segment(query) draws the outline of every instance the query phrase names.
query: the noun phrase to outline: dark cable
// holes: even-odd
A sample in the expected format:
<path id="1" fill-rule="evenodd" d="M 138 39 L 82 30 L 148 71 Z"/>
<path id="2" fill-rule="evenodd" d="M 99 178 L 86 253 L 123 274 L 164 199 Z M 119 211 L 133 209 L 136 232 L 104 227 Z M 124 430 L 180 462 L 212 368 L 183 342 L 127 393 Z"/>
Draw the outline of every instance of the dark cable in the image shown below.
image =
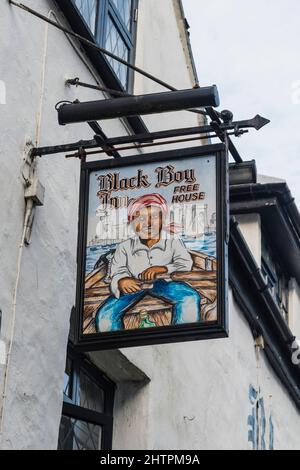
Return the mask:
<path id="1" fill-rule="evenodd" d="M 178 91 L 176 88 L 163 81 L 149 73 L 138 67 L 117 56 L 109 51 L 101 47 L 93 42 L 74 32 L 66 28 L 55 21 L 50 19 L 27 6 L 21 3 L 18 3 L 13 0 L 9 0 L 9 3 L 24 10 L 25 11 L 37 17 L 59 29 L 64 32 L 74 37 L 83 43 L 94 49 L 95 49 L 128 67 L 160 85 L 165 88 L 169 89 L 171 91 Z M 208 114 L 204 111 L 196 109 L 190 109 L 188 111 L 203 115 L 207 115 Z"/>

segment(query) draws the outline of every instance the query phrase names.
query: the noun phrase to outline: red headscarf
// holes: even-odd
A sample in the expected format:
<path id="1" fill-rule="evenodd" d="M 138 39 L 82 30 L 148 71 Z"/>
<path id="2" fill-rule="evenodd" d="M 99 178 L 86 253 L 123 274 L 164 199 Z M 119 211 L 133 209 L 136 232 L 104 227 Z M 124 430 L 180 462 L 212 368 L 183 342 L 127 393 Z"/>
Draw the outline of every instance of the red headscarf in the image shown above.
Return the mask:
<path id="1" fill-rule="evenodd" d="M 128 223 L 132 222 L 134 214 L 138 211 L 145 207 L 150 206 L 155 206 L 160 208 L 164 217 L 168 215 L 168 208 L 166 199 L 158 193 L 153 193 L 151 194 L 147 194 L 139 197 L 133 200 L 129 203 L 128 210 Z M 181 225 L 172 223 L 164 227 L 164 229 L 169 232 L 172 233 L 178 232 L 182 227 Z"/>

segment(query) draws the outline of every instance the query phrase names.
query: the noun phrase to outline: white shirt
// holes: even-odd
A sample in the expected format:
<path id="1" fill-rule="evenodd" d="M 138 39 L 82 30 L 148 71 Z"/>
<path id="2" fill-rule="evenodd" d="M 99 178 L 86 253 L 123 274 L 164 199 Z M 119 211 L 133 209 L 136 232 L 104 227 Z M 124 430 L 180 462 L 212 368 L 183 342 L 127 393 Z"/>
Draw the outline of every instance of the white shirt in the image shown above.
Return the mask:
<path id="1" fill-rule="evenodd" d="M 111 286 L 111 290 L 115 297 L 119 298 L 120 294 L 118 287 L 118 281 L 123 278 L 128 277 L 133 277 L 137 279 L 140 273 L 153 266 L 162 266 L 166 267 L 169 273 L 177 271 L 190 271 L 193 263 L 190 255 L 181 239 L 175 238 L 162 238 L 150 248 L 140 242 L 140 238 L 136 236 L 120 243 L 117 247 L 110 266 Z"/>

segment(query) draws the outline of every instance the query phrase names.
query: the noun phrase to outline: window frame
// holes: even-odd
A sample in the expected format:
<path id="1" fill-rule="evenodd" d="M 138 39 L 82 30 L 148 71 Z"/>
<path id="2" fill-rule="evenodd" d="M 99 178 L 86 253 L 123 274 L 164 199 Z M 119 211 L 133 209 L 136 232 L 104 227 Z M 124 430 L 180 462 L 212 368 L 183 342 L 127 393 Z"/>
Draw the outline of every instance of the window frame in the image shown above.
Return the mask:
<path id="1" fill-rule="evenodd" d="M 99 16 L 102 16 L 102 27 L 97 29 L 100 29 L 100 34 L 96 33 L 96 40 L 99 38 L 100 43 L 105 47 L 104 41 L 105 41 L 107 31 L 108 19 L 110 17 L 120 35 L 129 51 L 129 63 L 134 63 L 136 51 L 136 38 L 137 22 L 134 17 L 137 6 L 138 0 L 132 0 L 131 8 L 130 31 L 128 29 L 124 24 L 117 8 L 112 0 L 102 0 L 103 4 L 101 14 L 99 8 Z M 134 75 L 132 69 L 127 68 L 127 77 L 126 79 L 127 87 L 123 87 L 126 92 L 132 92 L 133 90 Z M 113 73 L 117 76 L 108 59 L 107 61 Z"/>
<path id="2" fill-rule="evenodd" d="M 63 398 L 62 415 L 101 426 L 102 430 L 101 437 L 101 450 L 112 450 L 113 420 L 113 412 L 114 402 L 115 384 L 93 364 L 89 360 L 85 355 L 77 351 L 73 346 L 68 345 L 67 360 L 70 359 L 72 364 L 71 371 L 71 382 L 69 385 L 71 391 L 70 396 L 63 393 Z M 103 392 L 104 396 L 104 408 L 103 412 L 96 411 L 83 407 L 79 403 L 80 372 L 83 371 L 92 381 L 96 383 Z"/>
<path id="3" fill-rule="evenodd" d="M 83 43 L 82 42 L 81 47 L 85 52 L 97 72 L 102 83 L 108 88 L 123 92 L 125 91 L 120 81 L 105 56 L 105 55 Z M 55 0 L 57 7 L 65 17 L 73 30 L 74 31 L 88 40 L 97 44 L 94 36 L 76 6 L 72 0 Z M 144 122 L 140 116 L 132 116 L 125 119 L 132 130 L 134 134 L 143 134 L 149 132 Z M 130 60 L 132 64 L 134 61 L 136 51 L 137 21 L 135 21 L 134 32 L 132 30 L 134 46 Z M 134 77 L 134 73 L 132 69 L 129 69 L 128 82 L 128 93 L 133 92 Z M 133 0 L 134 9 L 138 10 L 138 4 L 139 0 Z M 113 96 L 110 97 L 116 99 L 119 97 Z M 108 0 L 104 0 L 103 4 Z"/>
<path id="4" fill-rule="evenodd" d="M 98 0 L 98 3 L 96 15 L 95 34 L 94 35 L 75 2 L 75 0 L 68 0 L 70 3 L 69 7 L 64 7 L 66 0 L 63 0 L 60 6 L 70 21 L 72 15 L 74 16 L 73 21 L 77 15 L 76 23 L 81 22 L 85 30 L 85 34 L 88 34 L 90 40 L 96 43 L 101 47 L 106 48 L 104 43 L 107 29 L 108 17 L 110 16 L 121 37 L 129 50 L 129 63 L 134 63 L 136 51 L 136 42 L 137 22 L 135 18 L 135 11 L 138 10 L 138 0 L 132 0 L 131 10 L 130 31 L 128 29 L 124 24 L 116 6 L 112 0 Z M 133 91 L 134 75 L 132 69 L 127 69 L 127 87 L 123 86 L 119 78 L 107 58 L 103 54 L 103 58 L 106 63 L 106 67 L 110 68 L 110 72 L 119 83 L 121 90 L 130 93 Z M 74 28 L 71 20 L 71 26 Z"/>
<path id="5" fill-rule="evenodd" d="M 265 226 L 263 226 L 261 233 L 262 240 L 261 249 L 261 269 L 272 295 L 282 314 L 287 324 L 289 323 L 289 290 L 290 276 L 284 268 L 284 266 L 280 263 L 278 254 L 270 242 L 271 238 Z"/>
<path id="6" fill-rule="evenodd" d="M 76 0 L 70 0 L 74 5 L 78 14 L 80 15 L 82 20 L 90 32 L 93 37 L 96 37 L 97 33 L 98 26 L 99 22 L 100 8 L 97 7 L 95 18 L 95 35 L 92 31 L 84 16 L 81 13 L 79 8 L 76 3 Z M 101 4 L 100 1 L 102 0 L 96 0 L 97 5 Z"/>

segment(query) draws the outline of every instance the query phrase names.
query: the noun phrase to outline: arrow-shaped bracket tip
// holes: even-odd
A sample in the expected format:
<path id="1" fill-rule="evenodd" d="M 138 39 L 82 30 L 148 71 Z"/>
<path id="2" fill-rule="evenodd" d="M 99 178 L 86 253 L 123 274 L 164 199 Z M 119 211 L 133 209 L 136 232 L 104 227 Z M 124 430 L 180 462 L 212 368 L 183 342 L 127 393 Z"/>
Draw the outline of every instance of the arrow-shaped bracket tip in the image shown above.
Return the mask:
<path id="1" fill-rule="evenodd" d="M 270 120 L 267 119 L 259 115 L 257 115 L 253 118 L 254 128 L 257 130 L 259 130 L 266 125 L 270 123 Z"/>

